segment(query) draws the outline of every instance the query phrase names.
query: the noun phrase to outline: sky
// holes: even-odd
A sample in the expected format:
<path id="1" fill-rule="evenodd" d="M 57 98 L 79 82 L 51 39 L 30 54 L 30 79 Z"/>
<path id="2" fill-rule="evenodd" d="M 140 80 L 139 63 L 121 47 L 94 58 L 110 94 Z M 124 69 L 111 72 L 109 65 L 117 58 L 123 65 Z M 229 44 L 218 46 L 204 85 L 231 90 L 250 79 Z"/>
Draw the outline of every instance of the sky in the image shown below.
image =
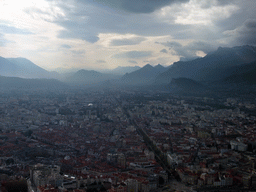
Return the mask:
<path id="1" fill-rule="evenodd" d="M 155 65 L 160 64 L 168 66 L 175 62 L 181 60 L 185 61 L 204 56 L 220 47 L 230 47 L 244 45 L 256 45 L 256 0 L 250 0 L 125 0 L 9 0 L 0 0 L 0 57 L 25 57 L 44 69 L 55 70 L 76 68 L 93 69 L 112 69 L 118 66 L 143 66 L 147 64 Z"/>

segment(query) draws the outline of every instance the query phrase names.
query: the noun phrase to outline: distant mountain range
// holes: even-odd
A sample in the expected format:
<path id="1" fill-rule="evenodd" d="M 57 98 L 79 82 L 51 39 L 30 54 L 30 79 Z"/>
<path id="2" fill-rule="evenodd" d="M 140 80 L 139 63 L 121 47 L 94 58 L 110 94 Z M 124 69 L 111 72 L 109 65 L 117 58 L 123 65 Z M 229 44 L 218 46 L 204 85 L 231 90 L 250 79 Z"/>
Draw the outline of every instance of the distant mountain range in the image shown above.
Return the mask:
<path id="1" fill-rule="evenodd" d="M 165 72 L 157 76 L 156 81 L 157 84 L 163 84 L 170 83 L 172 78 L 177 78 L 181 77 L 190 78 L 194 80 L 201 81 L 215 81 L 221 78 L 227 77 L 233 74 L 228 70 L 232 67 L 241 65 L 256 61 L 256 47 L 250 46 L 240 46 L 238 47 L 228 48 L 224 48 L 220 47 L 217 51 L 210 53 L 204 57 L 189 61 L 184 62 L 180 61 L 175 63 Z"/>
<path id="2" fill-rule="evenodd" d="M 124 67 L 118 66 L 118 67 L 110 71 L 109 72 L 109 73 L 119 75 L 124 75 L 124 74 L 133 72 L 138 70 L 141 68 L 138 66 L 128 66 Z"/>
<path id="3" fill-rule="evenodd" d="M 86 85 L 91 85 L 96 84 L 100 82 L 106 81 L 112 79 L 116 79 L 120 76 L 118 76 L 111 74 L 106 74 L 102 73 L 92 70 L 86 70 L 82 69 L 71 75 L 67 77 L 64 81 L 71 84 L 83 85 L 88 86 Z"/>
<path id="4" fill-rule="evenodd" d="M 154 82 L 156 77 L 161 74 L 167 70 L 167 68 L 159 64 L 158 65 L 154 67 L 149 64 L 146 65 L 138 70 L 134 71 L 135 72 L 128 73 L 123 76 L 120 81 L 121 84 L 134 85 L 143 85 L 150 84 Z"/>
<path id="5" fill-rule="evenodd" d="M 36 65 L 27 59 L 23 58 L 6 58 L 0 57 L 0 75 L 7 76 L 17 77 L 28 78 L 58 78 L 54 76 L 58 75 L 56 73 L 52 73 Z"/>
<path id="6" fill-rule="evenodd" d="M 148 64 L 141 68 L 139 67 L 119 67 L 113 70 L 112 69 L 112 74 L 108 73 L 102 73 L 92 70 L 83 70 L 85 69 L 80 70 L 73 74 L 69 76 L 65 79 L 65 82 L 72 84 L 82 85 L 86 86 L 95 84 L 102 83 L 106 85 L 104 82 L 112 83 L 117 85 L 142 85 L 149 84 L 153 82 L 157 75 L 163 72 L 168 69 L 160 65 L 160 64 L 154 67 L 149 64 Z M 127 71 L 133 71 L 122 76 L 120 75 L 114 75 L 126 72 Z"/>
<path id="7" fill-rule="evenodd" d="M 30 61 L 24 58 L 6 58 L 0 57 L 0 83 L 1 87 L 22 88 L 30 88 L 40 86 L 46 88 L 50 86 L 55 87 L 63 87 L 68 85 L 91 86 L 97 86 L 113 88 L 129 86 L 143 87 L 148 90 L 150 86 L 156 89 L 164 89 L 168 91 L 198 93 L 212 92 L 220 90 L 224 91 L 237 89 L 238 91 L 245 88 L 250 91 L 251 87 L 256 85 L 256 47 L 246 45 L 230 48 L 220 48 L 202 58 L 198 58 L 190 61 L 179 61 L 168 67 L 165 67 L 159 64 L 155 66 L 148 64 L 143 67 L 118 67 L 111 72 L 103 73 L 92 70 L 80 70 L 74 73 L 67 74 L 61 78 L 57 72 L 50 72 L 36 65 Z M 62 82 L 55 80 L 48 80 L 44 79 L 40 80 L 34 78 L 59 78 Z M 10 77 L 16 77 L 29 78 L 31 79 L 11 78 Z M 115 75 L 124 73 L 124 75 Z M 8 78 L 2 76 L 9 76 Z"/>

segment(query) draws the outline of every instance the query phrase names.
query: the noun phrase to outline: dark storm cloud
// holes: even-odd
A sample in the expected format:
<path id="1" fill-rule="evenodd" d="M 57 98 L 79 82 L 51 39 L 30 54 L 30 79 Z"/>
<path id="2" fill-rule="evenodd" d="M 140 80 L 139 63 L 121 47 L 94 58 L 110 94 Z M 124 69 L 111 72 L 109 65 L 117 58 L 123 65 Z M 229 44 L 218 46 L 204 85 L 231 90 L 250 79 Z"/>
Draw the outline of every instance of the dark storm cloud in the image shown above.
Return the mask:
<path id="1" fill-rule="evenodd" d="M 156 42 L 157 44 L 161 44 L 167 47 L 172 48 L 182 48 L 182 45 L 180 43 L 173 41 L 172 42 L 166 41 L 168 42 L 164 42 L 162 43 Z"/>
<path id="2" fill-rule="evenodd" d="M 189 60 L 195 58 L 196 54 L 195 51 L 192 51 L 181 45 L 180 43 L 176 42 L 168 42 L 164 44 L 162 44 L 166 46 L 169 45 L 169 50 L 173 51 L 175 52 L 171 54 L 175 54 L 181 57 L 182 59 L 180 60 Z"/>
<path id="3" fill-rule="evenodd" d="M 160 22 L 154 15 L 146 14 L 128 14 L 103 5 L 98 3 L 93 2 L 77 1 L 66 1 L 65 3 L 61 2 L 58 2 L 58 6 L 65 12 L 65 17 L 62 18 L 58 17 L 54 22 L 59 25 L 66 29 L 59 31 L 58 37 L 66 39 L 67 38 L 81 39 L 87 41 L 91 43 L 96 43 L 99 39 L 98 34 L 101 33 L 135 34 L 141 36 L 149 36 L 168 35 L 172 32 L 183 30 L 188 28 L 188 26 L 181 25 L 175 24 L 168 24 Z M 117 40 L 114 44 L 123 44 L 126 42 L 117 42 Z"/>
<path id="4" fill-rule="evenodd" d="M 66 44 L 62 44 L 61 47 L 63 48 L 70 49 L 72 47 Z"/>
<path id="5" fill-rule="evenodd" d="M 197 41 L 190 43 L 186 46 L 184 47 L 187 49 L 195 52 L 198 51 L 202 51 L 207 54 L 215 50 L 217 47 L 217 46 L 213 44 L 215 43 L 208 43 L 201 41 Z"/>
<path id="6" fill-rule="evenodd" d="M 209 20 L 202 24 L 189 24 L 176 22 L 177 16 L 186 18 L 186 15 L 191 13 L 182 11 L 182 6 L 190 0 L 165 0 L 161 1 L 151 0 L 129 0 L 89 0 L 85 1 L 79 0 L 74 1 L 69 0 L 55 2 L 63 11 L 65 15 L 63 18 L 59 16 L 53 21 L 65 29 L 59 32 L 58 38 L 70 38 L 81 39 L 91 43 L 96 43 L 99 39 L 99 34 L 104 33 L 127 34 L 134 34 L 140 36 L 161 36 L 170 35 L 175 40 L 192 40 L 195 42 L 204 42 L 208 44 L 213 44 L 213 47 L 224 46 L 230 46 L 231 43 L 225 41 L 226 36 L 225 31 L 233 30 L 237 29 L 236 36 L 240 38 L 240 42 L 246 42 L 246 38 L 239 37 L 239 27 L 241 27 L 245 20 L 249 19 L 256 18 L 255 5 L 255 0 L 249 0 L 245 1 L 237 0 L 224 1 L 220 0 L 200 0 L 190 1 L 191 5 L 199 6 L 203 9 L 209 9 Z M 173 51 L 180 55 L 194 56 L 194 50 L 196 46 L 200 46 L 206 54 L 212 48 L 209 46 L 196 44 L 185 47 L 174 43 L 167 47 L 174 47 Z M 117 39 L 112 41 L 110 45 L 114 46 L 129 45 L 136 45 L 136 42 L 128 39 L 118 40 Z M 159 9 L 167 5 L 174 6 L 178 9 L 171 9 L 172 13 L 162 19 L 160 15 Z M 233 6 L 233 11 L 227 8 L 227 12 L 223 12 L 223 17 L 214 14 L 216 8 L 224 7 L 226 6 Z M 148 13 L 146 14 L 137 14 L 139 13 Z M 221 46 L 219 42 L 224 43 Z"/>
<path id="7" fill-rule="evenodd" d="M 227 34 L 231 37 L 231 41 L 236 43 L 237 44 L 243 45 L 245 44 L 252 45 L 256 45 L 256 19 L 248 19 L 250 20 L 246 20 L 242 26 L 230 31 L 226 32 L 226 34 Z"/>
<path id="8" fill-rule="evenodd" d="M 166 53 L 167 53 L 169 52 L 165 49 L 163 49 L 159 52 Z"/>
<path id="9" fill-rule="evenodd" d="M 167 42 L 156 42 L 157 44 L 161 44 L 167 47 L 169 47 L 169 50 L 172 51 L 172 54 L 180 56 L 180 60 L 187 61 L 185 60 L 190 60 L 195 58 L 198 57 L 197 54 L 198 51 L 202 51 L 207 54 L 208 53 L 214 51 L 217 47 L 211 44 L 201 41 L 196 41 L 192 42 L 185 46 L 183 46 L 179 43 L 174 41 L 170 42 L 169 41 Z"/>
<path id="10" fill-rule="evenodd" d="M 201 2 L 201 8 L 203 8 L 207 9 L 214 5 L 221 6 L 223 6 L 234 3 L 238 0 L 227 0 L 229 1 L 225 0 L 215 0 L 217 1 L 209 0 L 204 0 L 202 1 Z"/>
<path id="11" fill-rule="evenodd" d="M 111 41 L 110 45 L 112 46 L 116 46 L 131 45 L 136 45 L 142 42 L 143 41 L 147 39 L 143 37 L 136 37 L 134 38 L 126 39 L 128 38 L 122 39 L 115 39 Z"/>
<path id="12" fill-rule="evenodd" d="M 220 28 L 222 31 L 223 32 L 227 30 L 233 30 L 243 25 L 243 23 L 247 20 L 256 18 L 256 10 L 255 12 L 256 1 L 254 0 L 248 0 L 244 1 L 234 0 L 235 5 L 240 9 L 230 17 L 225 19 L 221 20 L 215 22 L 216 27 Z"/>
<path id="13" fill-rule="evenodd" d="M 33 33 L 29 31 L 24 29 L 17 28 L 15 27 L 2 24 L 0 24 L 0 31 L 5 34 L 17 34 L 28 35 Z"/>
<path id="14" fill-rule="evenodd" d="M 219 5 L 223 5 L 221 6 L 225 5 L 235 3 L 238 1 L 236 0 L 227 0 L 229 1 L 225 0 L 217 0 L 217 4 Z"/>
<path id="15" fill-rule="evenodd" d="M 96 0 L 96 1 L 112 7 L 116 9 L 120 9 L 128 12 L 135 13 L 150 13 L 162 7 L 169 5 L 173 3 L 182 3 L 190 1 L 188 0 L 146 0 L 148 1 L 142 0 Z"/>
<path id="16" fill-rule="evenodd" d="M 139 58 L 148 57 L 152 55 L 152 52 L 150 51 L 128 51 L 130 52 L 125 52 L 118 54 L 114 55 L 113 58 L 129 58 L 134 59 Z"/>
<path id="17" fill-rule="evenodd" d="M 96 35 L 88 33 L 87 33 L 84 31 L 79 30 L 79 31 L 74 32 L 74 31 L 63 30 L 59 32 L 58 37 L 58 38 L 69 39 L 81 39 L 91 43 L 94 43 L 98 41 L 99 39 Z"/>

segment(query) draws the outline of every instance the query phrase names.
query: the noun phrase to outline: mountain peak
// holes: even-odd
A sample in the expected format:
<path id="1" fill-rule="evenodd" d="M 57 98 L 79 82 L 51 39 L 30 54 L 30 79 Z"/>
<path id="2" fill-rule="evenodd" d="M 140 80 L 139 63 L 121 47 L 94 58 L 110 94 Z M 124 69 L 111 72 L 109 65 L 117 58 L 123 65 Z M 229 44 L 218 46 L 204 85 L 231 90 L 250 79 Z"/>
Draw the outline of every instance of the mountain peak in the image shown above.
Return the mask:
<path id="1" fill-rule="evenodd" d="M 150 69 L 154 67 L 149 64 L 147 64 L 143 67 L 141 68 L 146 68 Z"/>
<path id="2" fill-rule="evenodd" d="M 153 67 L 159 69 L 162 69 L 166 67 L 164 67 L 160 64 L 157 65 Z"/>
<path id="3" fill-rule="evenodd" d="M 172 78 L 176 78 L 183 77 L 199 81 L 215 81 L 228 75 L 228 68 L 233 67 L 256 61 L 256 47 L 250 46 L 240 46 L 238 47 L 231 47 L 233 48 L 225 47 L 220 47 L 215 51 L 207 54 L 205 57 L 189 61 L 183 62 L 177 62 L 172 65 L 166 72 L 158 76 L 156 81 L 161 84 L 165 83 L 169 83 Z"/>
<path id="4" fill-rule="evenodd" d="M 31 61 L 25 58 L 21 57 L 16 57 L 18 58 L 6 58 L 9 62 L 16 66 L 16 70 L 17 72 L 14 76 L 26 78 L 53 78 L 51 74 L 51 73 L 35 64 Z"/>
<path id="5" fill-rule="evenodd" d="M 133 72 L 140 69 L 140 67 L 138 66 L 118 66 L 118 67 L 114 69 L 111 71 L 113 74 L 124 75 L 124 74 Z"/>
<path id="6" fill-rule="evenodd" d="M 18 58 L 13 58 L 15 59 L 28 60 L 27 58 L 21 57 L 16 57 Z"/>

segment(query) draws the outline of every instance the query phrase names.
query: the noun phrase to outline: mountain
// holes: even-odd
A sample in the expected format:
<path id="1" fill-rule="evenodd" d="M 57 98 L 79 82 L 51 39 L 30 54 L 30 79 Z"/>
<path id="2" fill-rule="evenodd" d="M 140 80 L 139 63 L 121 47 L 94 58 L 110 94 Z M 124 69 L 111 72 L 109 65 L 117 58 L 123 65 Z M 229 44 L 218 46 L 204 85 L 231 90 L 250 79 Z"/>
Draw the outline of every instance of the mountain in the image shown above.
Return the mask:
<path id="1" fill-rule="evenodd" d="M 173 78 L 170 84 L 170 87 L 171 91 L 175 92 L 184 93 L 201 93 L 206 91 L 208 89 L 204 85 L 198 82 L 191 79 L 185 78 Z"/>
<path id="2" fill-rule="evenodd" d="M 16 76 L 26 78 L 53 78 L 57 75 L 56 74 L 52 74 L 46 70 L 38 66 L 29 60 L 25 58 L 21 58 L 22 57 L 18 58 L 7 58 L 7 60 L 16 65 L 19 70 Z"/>
<path id="3" fill-rule="evenodd" d="M 115 79 L 119 77 L 119 76 L 114 75 L 110 74 L 106 74 L 102 73 L 92 70 L 85 70 L 83 69 L 76 72 L 76 73 L 68 77 L 67 77 L 65 81 L 72 84 L 83 85 L 90 85 L 104 81 L 110 80 L 111 79 Z"/>
<path id="4" fill-rule="evenodd" d="M 155 80 L 156 76 L 162 73 L 167 70 L 166 68 L 161 65 L 160 64 L 154 67 L 149 64 L 146 65 L 138 70 L 130 73 L 125 74 L 121 79 L 120 81 L 122 84 L 135 85 L 143 85 L 152 83 Z"/>
<path id="5" fill-rule="evenodd" d="M 199 81 L 213 81 L 229 76 L 225 73 L 229 67 L 236 66 L 256 61 L 256 47 L 245 45 L 247 46 L 241 46 L 230 48 L 224 48 L 220 47 L 214 52 L 210 53 L 204 57 L 189 61 L 184 62 L 180 61 L 175 63 L 165 72 L 161 74 L 156 77 L 156 81 L 158 84 L 169 83 L 172 78 L 184 77 Z"/>
<path id="6" fill-rule="evenodd" d="M 18 76 L 16 75 L 20 72 L 18 71 L 21 71 L 21 68 L 17 65 L 2 57 L 0 57 L 0 75 L 7 76 Z"/>
<path id="7" fill-rule="evenodd" d="M 154 65 L 154 69 L 160 71 L 165 71 L 167 69 L 164 67 L 160 64 L 159 64 L 155 66 Z"/>
<path id="8" fill-rule="evenodd" d="M 49 72 L 46 70 L 38 66 L 29 60 L 25 58 L 6 58 L 0 57 L 0 75 L 5 76 L 13 77 L 30 78 L 58 78 L 58 74 Z"/>
<path id="9" fill-rule="evenodd" d="M 253 63 L 241 65 L 234 67 L 233 67 L 228 70 L 232 72 L 229 72 L 231 75 L 225 78 L 224 79 L 223 81 L 227 83 L 245 84 L 256 84 L 256 62 L 251 62 Z"/>
<path id="10" fill-rule="evenodd" d="M 139 66 L 135 66 L 131 67 L 133 66 L 128 66 L 124 67 L 118 66 L 118 67 L 110 71 L 109 73 L 120 75 L 124 75 L 124 74 L 133 72 L 140 69 L 140 68 Z"/>
<path id="11" fill-rule="evenodd" d="M 23 89 L 30 90 L 28 89 L 39 90 L 45 89 L 52 90 L 59 90 L 67 88 L 67 85 L 57 80 L 53 79 L 27 79 L 16 77 L 10 77 L 0 76 L 0 89 L 3 90 L 19 89 Z"/>

